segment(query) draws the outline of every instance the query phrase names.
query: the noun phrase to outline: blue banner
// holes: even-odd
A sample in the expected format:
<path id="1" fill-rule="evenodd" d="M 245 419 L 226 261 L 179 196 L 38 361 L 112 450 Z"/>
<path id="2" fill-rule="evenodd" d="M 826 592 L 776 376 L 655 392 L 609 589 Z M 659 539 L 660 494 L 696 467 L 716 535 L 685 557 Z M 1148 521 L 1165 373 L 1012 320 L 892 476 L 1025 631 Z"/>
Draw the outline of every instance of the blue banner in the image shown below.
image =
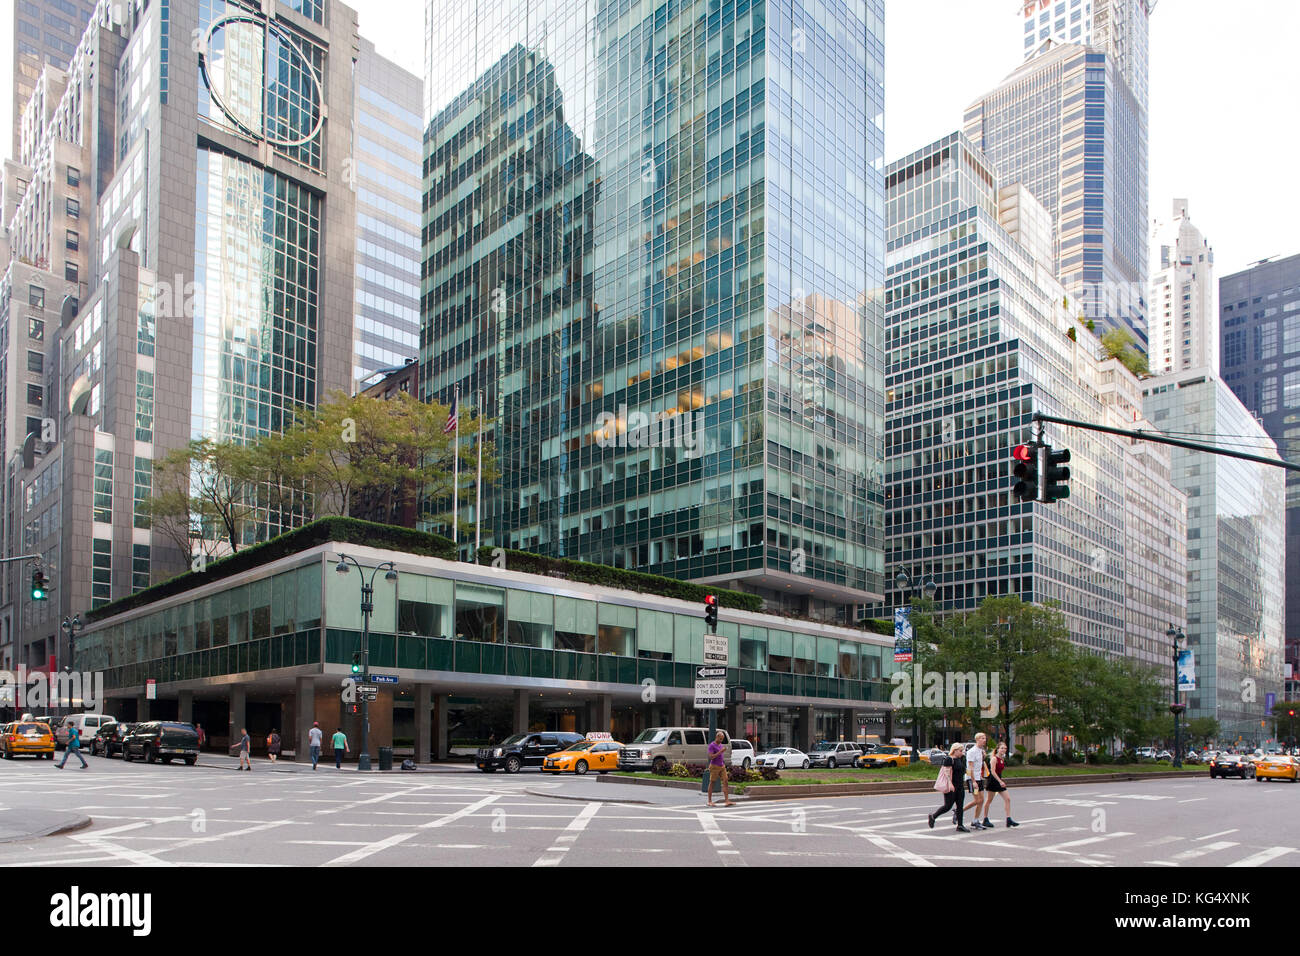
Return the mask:
<path id="1" fill-rule="evenodd" d="M 895 608 L 894 625 L 895 638 L 894 659 L 895 663 L 910 663 L 913 658 L 913 634 L 910 616 L 911 606 Z"/>

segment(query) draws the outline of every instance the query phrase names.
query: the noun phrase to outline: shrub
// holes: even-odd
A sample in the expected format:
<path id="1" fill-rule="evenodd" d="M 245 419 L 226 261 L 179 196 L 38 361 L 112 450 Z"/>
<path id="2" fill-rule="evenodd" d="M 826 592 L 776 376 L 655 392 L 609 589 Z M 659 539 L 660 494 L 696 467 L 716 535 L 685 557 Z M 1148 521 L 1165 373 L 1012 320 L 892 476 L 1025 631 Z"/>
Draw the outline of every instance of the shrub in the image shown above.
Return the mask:
<path id="1" fill-rule="evenodd" d="M 1102 765 L 1107 765 L 1115 763 L 1115 758 L 1107 751 L 1098 751 L 1094 756 L 1094 763 Z"/>
<path id="2" fill-rule="evenodd" d="M 691 775 L 686 765 L 679 763 L 673 764 L 667 775 L 677 778 L 689 778 Z"/>
<path id="3" fill-rule="evenodd" d="M 652 764 L 651 772 L 656 775 L 667 776 L 672 775 L 672 771 L 676 765 L 671 766 L 665 761 L 660 761 Z"/>
<path id="4" fill-rule="evenodd" d="M 1061 754 L 1052 751 L 1048 758 L 1052 764 L 1061 764 L 1065 762 Z"/>
<path id="5" fill-rule="evenodd" d="M 1132 759 L 1128 752 L 1122 752 L 1114 758 L 1114 763 L 1121 765 L 1126 765 L 1132 762 Z"/>
<path id="6" fill-rule="evenodd" d="M 773 767 L 764 766 L 758 769 L 763 780 L 770 781 L 774 781 L 780 779 L 780 771 Z"/>
<path id="7" fill-rule="evenodd" d="M 1075 751 L 1070 753 L 1070 758 L 1071 762 L 1076 763 L 1084 763 L 1084 757 L 1080 752 Z"/>
<path id="8" fill-rule="evenodd" d="M 1008 756 L 1007 761 L 1006 760 L 1008 766 L 1020 766 L 1024 764 L 1025 760 L 1023 753 L 1016 753 Z"/>
<path id="9" fill-rule="evenodd" d="M 1033 765 L 1041 766 L 1049 764 L 1049 756 L 1044 752 L 1038 752 L 1029 758 L 1029 763 Z"/>

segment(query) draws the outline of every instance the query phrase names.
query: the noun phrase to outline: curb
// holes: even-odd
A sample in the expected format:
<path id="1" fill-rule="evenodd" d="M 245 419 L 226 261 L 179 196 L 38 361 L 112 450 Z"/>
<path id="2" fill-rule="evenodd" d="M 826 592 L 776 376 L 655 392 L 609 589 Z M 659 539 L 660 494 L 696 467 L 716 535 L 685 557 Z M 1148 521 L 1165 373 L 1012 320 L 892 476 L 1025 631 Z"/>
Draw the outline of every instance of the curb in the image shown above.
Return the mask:
<path id="1" fill-rule="evenodd" d="M 84 829 L 93 825 L 93 820 L 87 816 L 82 816 L 69 823 L 55 824 L 51 826 L 26 833 L 13 836 L 0 838 L 0 843 L 7 843 L 66 834 Z"/>
<path id="2" fill-rule="evenodd" d="M 862 796 L 933 792 L 933 781 L 904 782 L 885 781 L 872 783 L 831 784 L 786 786 L 750 786 L 732 797 L 749 800 L 777 800 L 809 797 Z M 1099 774 L 1043 777 L 1007 778 L 1014 787 L 1066 786 L 1078 784 L 1128 782 L 1152 779 L 1169 779 L 1195 777 L 1208 777 L 1208 770 Z M 699 782 L 673 780 L 661 781 L 636 778 L 615 778 L 601 777 L 596 782 L 619 783 L 698 790 Z"/>
<path id="3" fill-rule="evenodd" d="M 573 796 L 544 792 L 526 788 L 523 792 L 527 794 L 539 797 L 584 802 L 594 802 L 618 804 L 645 805 L 650 805 L 652 801 L 621 798 L 608 798 Z"/>

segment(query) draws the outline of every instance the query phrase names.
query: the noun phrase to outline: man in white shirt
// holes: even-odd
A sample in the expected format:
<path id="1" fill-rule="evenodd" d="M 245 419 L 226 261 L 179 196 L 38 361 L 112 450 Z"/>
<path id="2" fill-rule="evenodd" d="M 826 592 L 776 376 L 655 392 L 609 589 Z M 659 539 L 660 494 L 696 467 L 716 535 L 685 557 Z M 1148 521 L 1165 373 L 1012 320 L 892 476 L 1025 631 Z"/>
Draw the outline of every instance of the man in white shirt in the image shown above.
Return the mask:
<path id="1" fill-rule="evenodd" d="M 322 731 L 320 730 L 318 722 L 314 722 L 312 727 L 309 731 L 309 746 L 313 772 L 317 769 L 317 765 L 321 754 L 322 742 Z"/>
<path id="2" fill-rule="evenodd" d="M 976 734 L 975 745 L 967 754 L 967 778 L 974 794 L 972 802 L 966 806 L 964 810 L 975 808 L 975 812 L 973 829 L 994 828 L 991 823 L 981 821 L 981 812 L 987 795 L 985 791 L 987 774 L 985 750 L 987 737 L 983 732 Z"/>

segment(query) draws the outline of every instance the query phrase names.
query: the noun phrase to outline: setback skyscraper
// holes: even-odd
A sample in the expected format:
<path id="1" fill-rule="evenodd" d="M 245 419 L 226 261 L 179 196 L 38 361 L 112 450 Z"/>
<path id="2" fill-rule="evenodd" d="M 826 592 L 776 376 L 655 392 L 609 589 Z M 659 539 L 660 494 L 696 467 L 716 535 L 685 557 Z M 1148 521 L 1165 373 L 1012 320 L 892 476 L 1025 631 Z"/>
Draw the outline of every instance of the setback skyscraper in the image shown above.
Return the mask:
<path id="1" fill-rule="evenodd" d="M 23 114 L 32 96 L 43 68 L 47 65 L 66 70 L 96 7 L 95 0 L 13 0 L 12 116 L 13 140 L 12 156 L 16 158 L 22 154 Z"/>
<path id="2" fill-rule="evenodd" d="M 641 4 L 563 0 L 542 6 L 509 0 L 500 4 L 429 4 L 430 122 L 425 143 L 425 252 L 421 344 L 421 397 L 449 403 L 457 386 L 467 408 L 482 400 L 492 418 L 502 477 L 484 502 L 483 541 L 756 591 L 778 607 L 846 617 L 852 606 L 880 599 L 882 574 L 881 361 L 883 254 L 883 2 L 872 0 L 804 7 L 776 2 Z"/>
<path id="3" fill-rule="evenodd" d="M 1149 363 L 1152 374 L 1161 374 L 1193 368 L 1208 367 L 1217 374 L 1219 367 L 1219 322 L 1213 277 L 1213 250 L 1189 217 L 1187 199 L 1174 199 L 1171 220 L 1157 224 L 1153 232 L 1152 262 L 1153 272 L 1149 286 Z"/>

